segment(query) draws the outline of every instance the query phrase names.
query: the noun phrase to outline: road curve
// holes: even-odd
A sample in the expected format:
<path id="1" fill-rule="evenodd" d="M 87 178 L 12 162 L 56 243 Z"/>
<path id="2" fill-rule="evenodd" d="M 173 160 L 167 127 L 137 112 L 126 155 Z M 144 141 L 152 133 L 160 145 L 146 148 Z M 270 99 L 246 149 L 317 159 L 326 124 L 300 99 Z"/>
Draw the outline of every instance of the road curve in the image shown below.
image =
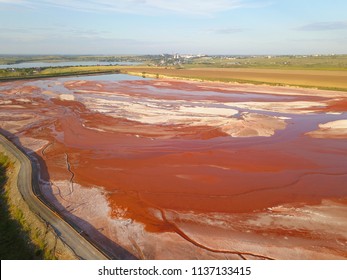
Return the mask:
<path id="1" fill-rule="evenodd" d="M 20 169 L 17 182 L 18 188 L 24 199 L 28 205 L 31 211 L 38 215 L 44 220 L 49 223 L 63 242 L 69 246 L 80 259 L 93 260 L 105 260 L 110 258 L 79 233 L 81 232 L 75 225 L 71 225 L 64 220 L 54 209 L 49 207 L 49 202 L 44 199 L 41 195 L 38 180 L 37 168 L 24 153 L 0 133 L 0 144 L 10 153 L 17 158 L 20 163 Z"/>

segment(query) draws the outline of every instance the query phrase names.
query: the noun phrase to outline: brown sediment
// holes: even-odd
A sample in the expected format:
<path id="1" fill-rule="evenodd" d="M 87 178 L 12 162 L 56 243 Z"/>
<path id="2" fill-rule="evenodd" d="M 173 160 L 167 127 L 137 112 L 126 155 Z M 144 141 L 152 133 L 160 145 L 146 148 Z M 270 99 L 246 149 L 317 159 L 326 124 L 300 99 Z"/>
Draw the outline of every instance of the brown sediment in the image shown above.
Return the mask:
<path id="1" fill-rule="evenodd" d="M 18 82 L 15 87 L 11 87 L 8 89 L 2 90 L 2 94 L 13 95 L 20 95 L 27 94 L 31 95 L 32 94 L 38 93 L 40 92 L 40 88 L 35 86 L 30 86 L 24 85 L 23 87 L 23 83 Z M 6 83 L 3 85 L 11 85 L 11 83 Z M 20 86 L 17 86 L 18 85 Z"/>
<path id="2" fill-rule="evenodd" d="M 341 132 L 340 121 L 346 119 L 346 93 L 275 87 L 188 82 L 168 80 L 148 80 L 111 82 L 78 80 L 63 82 L 58 79 L 44 81 L 49 87 L 49 96 L 41 83 L 19 81 L 0 85 L 0 123 L 2 128 L 16 135 L 23 146 L 35 152 L 33 156 L 41 156 L 41 177 L 46 194 L 72 219 L 74 215 L 87 221 L 111 240 L 121 244 L 141 258 L 225 258 L 299 258 L 301 253 L 302 258 L 347 258 L 346 250 L 347 238 L 342 233 L 347 227 L 339 213 L 347 207 L 347 171 L 345 165 L 347 154 L 346 142 L 340 137 L 330 137 L 324 123 Z M 339 226 L 317 219 L 311 224 L 301 225 L 301 217 L 308 219 L 324 214 L 342 219 Z M 158 251 L 168 244 L 177 244 L 178 249 L 166 255 Z M 272 221 L 279 224 L 288 217 L 293 219 L 284 229 L 264 221 Z M 327 241 L 336 227 L 336 243 Z M 331 212 L 327 206 L 335 207 L 331 201 L 338 201 L 337 212 Z M 318 226 L 327 233 L 323 236 L 314 233 Z M 323 125 L 324 133 L 311 134 Z M 271 245 L 271 239 L 276 241 L 278 252 Z M 319 246 L 326 246 L 323 253 L 319 253 Z M 264 246 L 259 245 L 260 239 Z"/>

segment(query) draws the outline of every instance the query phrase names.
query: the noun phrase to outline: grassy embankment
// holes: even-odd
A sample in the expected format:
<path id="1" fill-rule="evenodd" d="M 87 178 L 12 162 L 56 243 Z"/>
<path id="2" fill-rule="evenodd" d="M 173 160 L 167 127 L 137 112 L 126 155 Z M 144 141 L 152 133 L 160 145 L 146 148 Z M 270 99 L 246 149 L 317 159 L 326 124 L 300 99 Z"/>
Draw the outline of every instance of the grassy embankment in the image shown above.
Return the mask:
<path id="1" fill-rule="evenodd" d="M 3 81 L 23 79 L 43 78 L 54 77 L 66 76 L 85 75 L 99 74 L 108 73 L 119 73 L 119 66 L 76 66 L 72 67 L 53 67 L 38 69 L 34 68 L 8 69 L 0 69 L 0 81 L 3 80 Z"/>
<path id="2" fill-rule="evenodd" d="M 23 229 L 23 213 L 18 209 L 9 205 L 8 193 L 6 192 L 5 187 L 8 180 L 7 174 L 12 171 L 12 166 L 7 157 L 0 153 L 0 218 L 0 260 L 40 259 L 43 259 L 43 251 L 38 247 L 33 245 L 29 237 L 28 232 Z"/>

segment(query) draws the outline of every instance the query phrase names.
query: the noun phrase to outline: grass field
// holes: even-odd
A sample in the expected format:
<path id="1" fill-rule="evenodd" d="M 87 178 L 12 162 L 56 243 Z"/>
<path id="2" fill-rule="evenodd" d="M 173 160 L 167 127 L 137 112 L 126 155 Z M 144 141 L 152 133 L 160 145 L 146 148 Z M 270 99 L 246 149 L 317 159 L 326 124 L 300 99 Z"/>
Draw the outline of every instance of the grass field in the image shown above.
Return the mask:
<path id="1" fill-rule="evenodd" d="M 7 196 L 4 190 L 4 185 L 6 184 L 7 180 L 6 172 L 11 169 L 10 164 L 7 157 L 2 154 L 0 154 L 0 223 L 0 260 L 21 260 L 40 259 L 41 254 L 41 250 L 35 250 L 33 246 L 30 241 L 28 234 L 22 230 L 20 224 L 17 220 L 13 219 L 10 213 Z"/>
<path id="2" fill-rule="evenodd" d="M 160 61 L 164 59 L 160 56 L 137 56 L 127 58 L 142 60 L 148 59 L 148 64 L 153 66 L 88 66 L 66 67 L 53 67 L 38 69 L 33 68 L 25 69 L 0 69 L 0 81 L 34 78 L 69 76 L 90 74 L 113 73 L 121 72 L 143 76 L 144 72 L 146 76 L 159 77 L 169 77 L 213 81 L 277 85 L 285 85 L 333 90 L 347 91 L 347 55 L 330 55 L 320 56 L 215 56 L 197 57 L 186 60 L 180 58 L 176 61 L 171 58 L 166 61 L 176 64 L 164 67 L 154 66 Z M 118 57 L 86 56 L 44 56 L 35 58 L 41 60 L 60 61 L 66 59 L 75 59 L 79 60 L 92 59 L 104 60 L 111 59 L 115 59 Z M 0 60 L 24 61 L 28 60 L 33 61 L 35 57 L 0 57 Z"/>
<path id="3" fill-rule="evenodd" d="M 300 70 L 347 70 L 347 55 L 317 55 L 305 56 L 293 55 L 291 56 L 251 56 L 205 57 L 193 59 L 191 63 L 185 65 L 186 68 L 198 68 L 205 67 L 220 68 L 245 68 L 268 69 Z"/>
<path id="4" fill-rule="evenodd" d="M 67 76 L 88 74 L 111 73 L 119 73 L 119 66 L 77 66 L 75 67 L 52 67 L 40 69 L 29 68 L 9 70 L 10 69 L 0 69 L 0 80 L 14 80 L 19 79 L 40 78 L 50 77 Z"/>
<path id="5" fill-rule="evenodd" d="M 182 69 L 158 67 L 122 67 L 121 72 L 136 73 L 139 75 L 148 74 L 161 77 L 165 76 L 170 77 L 213 81 L 230 82 L 250 83 L 257 84 L 284 85 L 288 85 L 304 87 L 312 87 L 326 89 L 347 91 L 347 71 L 310 70 L 290 70 L 268 69 L 230 68 L 198 68 Z"/>
<path id="6" fill-rule="evenodd" d="M 76 66 L 74 67 L 54 67 L 45 69 L 40 72 L 41 76 L 42 75 L 70 74 L 79 73 L 102 72 L 114 71 L 118 71 L 119 67 L 120 66 Z"/>

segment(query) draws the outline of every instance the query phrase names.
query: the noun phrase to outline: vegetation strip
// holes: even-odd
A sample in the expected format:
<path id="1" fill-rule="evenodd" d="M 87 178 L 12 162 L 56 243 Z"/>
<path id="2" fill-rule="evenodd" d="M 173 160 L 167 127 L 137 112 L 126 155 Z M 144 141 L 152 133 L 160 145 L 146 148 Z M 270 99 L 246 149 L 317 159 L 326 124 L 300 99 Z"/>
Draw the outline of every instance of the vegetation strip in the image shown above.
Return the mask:
<path id="1" fill-rule="evenodd" d="M 0 154 L 0 202 L 1 200 L 0 209 L 0 217 L 1 215 L 0 224 L 0 260 L 10 260 L 19 259 L 23 260 L 38 259 L 42 259 L 45 255 L 40 247 L 32 243 L 29 232 L 25 228 L 25 221 L 23 217 L 23 213 L 16 207 L 11 205 L 7 184 L 9 179 L 8 174 L 13 171 L 13 166 L 8 157 L 1 153 Z"/>
<path id="2" fill-rule="evenodd" d="M 17 80 L 29 79 L 33 79 L 59 77 L 73 76 L 84 75 L 107 74 L 111 74 L 120 73 L 119 67 L 111 66 L 83 66 L 79 67 L 55 67 L 45 68 L 38 70 L 34 70 L 37 68 L 15 69 L 11 72 L 5 72 L 0 70 L 0 82 L 3 81 L 3 82 Z"/>

